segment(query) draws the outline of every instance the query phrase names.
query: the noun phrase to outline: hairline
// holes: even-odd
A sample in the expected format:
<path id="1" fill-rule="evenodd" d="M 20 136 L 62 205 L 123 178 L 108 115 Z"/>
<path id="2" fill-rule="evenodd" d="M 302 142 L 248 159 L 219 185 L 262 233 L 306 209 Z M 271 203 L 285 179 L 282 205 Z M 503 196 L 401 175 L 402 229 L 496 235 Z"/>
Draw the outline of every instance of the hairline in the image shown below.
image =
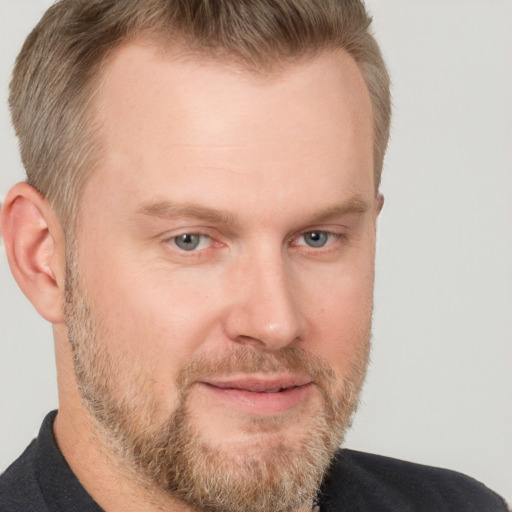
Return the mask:
<path id="1" fill-rule="evenodd" d="M 82 92 L 87 101 L 82 116 L 87 133 L 79 133 L 82 140 L 81 154 L 84 154 L 85 167 L 80 179 L 73 188 L 74 195 L 71 207 L 67 209 L 65 218 L 60 220 L 64 223 L 65 232 L 72 235 L 79 226 L 83 191 L 95 173 L 100 171 L 102 157 L 105 151 L 101 134 L 103 126 L 97 121 L 96 98 L 100 93 L 107 75 L 106 70 L 122 49 L 133 44 L 149 46 L 156 50 L 159 55 L 169 59 L 219 64 L 227 67 L 236 72 L 240 71 L 265 80 L 274 80 L 289 67 L 310 61 L 326 53 L 343 53 L 355 63 L 364 83 L 371 110 L 372 127 L 375 128 L 376 120 L 373 102 L 364 71 L 360 63 L 345 49 L 332 44 L 314 48 L 309 48 L 307 52 L 287 57 L 280 56 L 250 61 L 224 48 L 206 50 L 196 45 L 189 45 L 187 39 L 175 36 L 161 34 L 161 30 L 151 30 L 129 35 L 107 50 L 100 60 L 93 67 L 93 76 Z M 380 181 L 377 171 L 377 163 L 373 154 L 373 176 L 375 193 L 378 193 Z M 375 154 L 376 138 L 372 131 L 372 149 Z"/>

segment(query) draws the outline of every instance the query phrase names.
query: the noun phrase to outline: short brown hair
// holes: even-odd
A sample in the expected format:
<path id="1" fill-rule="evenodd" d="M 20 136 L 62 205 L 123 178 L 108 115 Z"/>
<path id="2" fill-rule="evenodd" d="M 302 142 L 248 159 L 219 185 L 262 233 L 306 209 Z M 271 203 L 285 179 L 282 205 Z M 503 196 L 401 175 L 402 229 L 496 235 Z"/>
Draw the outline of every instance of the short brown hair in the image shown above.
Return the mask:
<path id="1" fill-rule="evenodd" d="M 361 0 L 60 0 L 49 9 L 27 39 L 17 59 L 10 88 L 10 106 L 28 181 L 52 203 L 64 226 L 71 227 L 82 187 L 100 155 L 91 109 L 102 65 L 111 53 L 128 40 L 141 35 L 177 43 L 196 54 L 235 59 L 251 69 L 270 69 L 276 64 L 310 56 L 327 49 L 344 49 L 357 63 L 367 85 L 373 108 L 375 187 L 379 187 L 384 155 L 388 141 L 391 109 L 388 74 L 378 46 L 369 30 L 371 21 Z"/>

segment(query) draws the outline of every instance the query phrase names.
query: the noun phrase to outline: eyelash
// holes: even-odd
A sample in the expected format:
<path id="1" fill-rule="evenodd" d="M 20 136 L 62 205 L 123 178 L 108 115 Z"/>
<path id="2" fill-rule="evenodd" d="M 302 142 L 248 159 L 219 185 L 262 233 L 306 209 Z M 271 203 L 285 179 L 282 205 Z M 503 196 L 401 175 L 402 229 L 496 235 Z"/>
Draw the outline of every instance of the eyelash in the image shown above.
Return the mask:
<path id="1" fill-rule="evenodd" d="M 297 239 L 301 239 L 308 235 L 316 234 L 317 235 L 325 235 L 329 238 L 325 245 L 319 247 L 315 247 L 310 245 L 306 243 L 300 244 L 308 247 L 313 251 L 319 251 L 326 248 L 326 247 L 330 247 L 337 242 L 339 242 L 347 239 L 347 235 L 344 233 L 326 230 L 316 230 L 312 229 L 302 233 Z M 291 245 L 297 246 L 299 244 L 291 242 L 293 243 Z"/>
<path id="2" fill-rule="evenodd" d="M 215 249 L 215 245 L 223 245 L 217 241 L 211 236 L 205 233 L 199 232 L 188 231 L 179 234 L 167 237 L 162 240 L 162 243 L 166 245 L 171 245 L 172 249 L 178 253 L 182 257 L 196 257 L 205 256 L 210 251 Z M 204 248 L 194 248 L 190 250 L 186 250 L 181 248 L 177 245 L 177 241 L 182 237 L 186 236 L 186 235 L 198 237 L 201 239 L 199 243 L 201 246 L 206 241 L 208 241 L 208 246 Z"/>
<path id="3" fill-rule="evenodd" d="M 324 229 L 310 229 L 290 239 L 288 243 L 289 247 L 302 247 L 310 254 L 320 254 L 332 252 L 341 243 L 348 241 L 347 233 L 331 231 Z M 211 236 L 203 232 L 196 232 L 190 231 L 167 237 L 161 241 L 165 244 L 172 244 L 173 248 L 183 257 L 195 257 L 206 256 L 208 252 L 215 249 L 215 244 L 222 247 L 223 243 L 218 242 Z M 205 240 L 209 240 L 208 246 L 201 249 L 194 248 L 190 250 L 181 249 L 177 244 L 178 239 L 186 235 L 193 236 L 201 238 L 200 244 Z M 311 234 L 325 235 L 329 237 L 325 245 L 317 247 L 312 246 L 306 243 L 298 243 L 298 241 Z"/>

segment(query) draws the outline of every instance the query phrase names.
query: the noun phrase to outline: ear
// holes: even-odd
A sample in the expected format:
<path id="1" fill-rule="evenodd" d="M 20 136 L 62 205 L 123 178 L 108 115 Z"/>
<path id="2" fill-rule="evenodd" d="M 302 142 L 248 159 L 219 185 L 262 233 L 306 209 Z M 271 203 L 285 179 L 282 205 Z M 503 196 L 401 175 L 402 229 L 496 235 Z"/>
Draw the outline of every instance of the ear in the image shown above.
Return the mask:
<path id="1" fill-rule="evenodd" d="M 376 208 L 377 215 L 379 215 L 384 205 L 384 197 L 382 193 L 378 193 L 377 195 L 377 199 Z"/>
<path id="2" fill-rule="evenodd" d="M 8 260 L 13 275 L 21 289 L 37 310 L 43 317 L 54 324 L 63 322 L 64 318 L 65 248 L 65 236 L 59 220 L 50 205 L 36 189 L 26 183 L 19 183 L 10 190 L 4 202 L 1 213 L 1 229 Z"/>

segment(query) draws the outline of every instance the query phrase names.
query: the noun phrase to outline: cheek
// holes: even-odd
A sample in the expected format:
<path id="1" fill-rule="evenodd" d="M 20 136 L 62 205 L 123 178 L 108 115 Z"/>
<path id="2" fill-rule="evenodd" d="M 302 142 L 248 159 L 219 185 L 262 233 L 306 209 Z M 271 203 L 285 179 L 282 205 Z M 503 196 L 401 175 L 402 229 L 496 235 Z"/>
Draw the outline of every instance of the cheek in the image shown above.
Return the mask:
<path id="1" fill-rule="evenodd" d="M 222 270 L 202 270 L 198 268 L 191 271 L 181 269 L 172 270 L 168 264 L 133 257 L 117 261 L 110 271 L 91 270 L 91 287 L 95 285 L 95 310 L 103 312 L 102 319 L 111 334 L 109 343 L 118 346 L 117 350 L 129 351 L 134 364 L 144 365 L 154 373 L 154 387 L 164 390 L 175 385 L 176 374 L 207 344 L 218 344 L 223 335 L 222 317 L 226 301 L 221 283 L 228 278 Z"/>
<path id="2" fill-rule="evenodd" d="M 154 273 L 150 266 L 129 259 L 126 255 L 120 256 L 104 252 L 100 261 L 95 255 L 84 251 L 82 257 L 81 279 L 83 288 L 87 291 L 87 301 L 90 305 L 92 314 L 98 321 L 100 338 L 98 342 L 106 347 L 116 366 L 115 378 L 117 388 L 129 389 L 143 386 L 145 395 L 151 395 L 159 402 L 175 403 L 177 398 L 175 386 L 176 376 L 201 344 L 212 327 L 208 313 L 203 306 L 208 300 L 207 294 L 200 295 L 194 294 L 192 283 Z"/>
<path id="3" fill-rule="evenodd" d="M 373 266 L 369 265 L 367 269 L 361 268 L 359 272 L 340 272 L 337 277 L 331 276 L 305 295 L 309 306 L 304 306 L 312 312 L 308 317 L 310 332 L 310 336 L 308 340 L 308 348 L 313 352 L 321 356 L 345 376 L 351 373 L 353 364 L 365 363 L 368 351 L 373 305 Z"/>

